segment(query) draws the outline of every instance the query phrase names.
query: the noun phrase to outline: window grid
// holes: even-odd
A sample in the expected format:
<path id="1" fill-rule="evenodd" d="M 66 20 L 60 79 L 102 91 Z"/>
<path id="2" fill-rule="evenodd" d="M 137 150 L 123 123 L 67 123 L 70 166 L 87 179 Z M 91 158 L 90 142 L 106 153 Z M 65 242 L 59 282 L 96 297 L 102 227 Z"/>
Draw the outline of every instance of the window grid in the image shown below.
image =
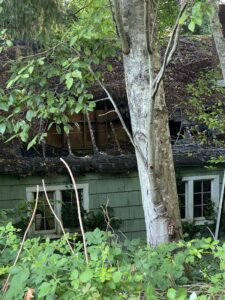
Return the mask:
<path id="1" fill-rule="evenodd" d="M 45 198 L 43 188 L 39 188 L 39 210 L 39 214 L 38 219 L 36 213 L 35 221 L 30 232 L 41 234 L 54 234 L 61 235 L 61 229 L 59 225 L 55 220 L 53 215 L 49 217 L 46 209 L 48 205 Z M 56 214 L 62 222 L 63 192 L 64 194 L 68 191 L 69 198 L 68 199 L 70 205 L 75 206 L 76 200 L 74 191 L 73 187 L 70 183 L 69 185 L 46 186 L 46 190 L 48 194 L 49 199 Z M 89 199 L 88 184 L 78 184 L 77 186 L 79 197 L 80 202 L 81 202 L 84 209 L 88 211 L 89 209 Z M 36 194 L 36 187 L 30 187 L 26 188 L 27 200 L 33 202 L 35 198 Z M 48 219 L 54 219 L 54 226 L 49 226 L 47 223 Z M 44 205 L 40 206 L 40 202 L 44 200 Z M 43 214 L 40 217 L 40 211 Z M 40 224 L 37 226 L 37 222 Z M 50 212 L 52 215 L 51 211 Z"/>
<path id="2" fill-rule="evenodd" d="M 219 175 L 201 175 L 199 176 L 194 176 L 182 177 L 182 181 L 185 185 L 185 218 L 183 213 L 181 209 L 181 216 L 183 220 L 191 221 L 195 220 L 196 224 L 204 224 L 207 213 L 209 207 L 210 211 L 213 204 L 215 211 L 218 207 L 219 203 Z M 202 206 L 201 216 L 194 215 L 194 207 L 197 207 L 197 205 Z M 200 189 L 195 189 L 196 181 L 199 185 Z M 184 192 L 179 191 L 178 187 L 178 195 L 182 196 Z M 197 196 L 200 202 L 196 203 L 196 199 L 193 198 Z"/>
<path id="3" fill-rule="evenodd" d="M 194 182 L 194 196 L 193 194 L 194 199 L 194 203 L 193 208 L 194 212 L 194 218 L 199 217 L 205 217 L 205 207 L 210 205 L 211 199 L 211 180 L 197 180 L 195 181 Z M 197 189 L 197 193 L 196 191 Z"/>

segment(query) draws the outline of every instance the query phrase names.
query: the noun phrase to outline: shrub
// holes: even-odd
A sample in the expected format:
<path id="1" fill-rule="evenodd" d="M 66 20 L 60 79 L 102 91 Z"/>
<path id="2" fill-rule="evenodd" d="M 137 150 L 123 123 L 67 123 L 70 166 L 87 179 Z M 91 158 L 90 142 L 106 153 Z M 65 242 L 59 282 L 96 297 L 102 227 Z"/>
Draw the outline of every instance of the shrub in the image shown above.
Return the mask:
<path id="1" fill-rule="evenodd" d="M 122 243 L 118 243 L 114 235 L 97 229 L 86 233 L 87 247 L 89 258 L 89 264 L 85 262 L 82 243 L 78 240 L 76 235 L 68 237 L 70 242 L 76 254 L 71 253 L 65 237 L 54 241 L 48 239 L 42 240 L 38 238 L 27 239 L 24 244 L 23 250 L 16 266 L 12 266 L 20 245 L 21 241 L 12 225 L 0 226 L 0 282 L 2 286 L 9 272 L 10 276 L 9 287 L 0 293 L 1 299 L 9 300 L 22 299 L 29 288 L 34 289 L 34 299 L 60 299 L 65 300 L 100 299 L 104 300 L 141 299 L 153 300 L 162 299 L 176 300 L 193 299 L 216 299 L 218 295 L 225 298 L 225 285 L 224 281 L 225 273 L 225 245 L 219 245 L 217 241 L 212 241 L 210 238 L 162 245 L 154 249 L 141 243 L 138 239 L 130 241 L 126 240 Z"/>

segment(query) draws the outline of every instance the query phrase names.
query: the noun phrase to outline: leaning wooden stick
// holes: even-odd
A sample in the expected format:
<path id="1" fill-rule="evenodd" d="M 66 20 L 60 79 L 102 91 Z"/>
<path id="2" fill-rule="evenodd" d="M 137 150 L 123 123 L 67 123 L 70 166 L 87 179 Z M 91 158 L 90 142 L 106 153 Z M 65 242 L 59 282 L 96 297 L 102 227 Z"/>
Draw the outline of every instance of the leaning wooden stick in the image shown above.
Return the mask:
<path id="1" fill-rule="evenodd" d="M 72 253 L 75 254 L 75 253 L 67 237 L 63 226 L 62 223 L 56 214 L 53 208 L 52 207 L 51 203 L 50 203 L 46 189 L 44 180 L 42 180 L 43 189 L 45 194 L 45 197 L 52 213 L 59 224 L 64 236 L 67 243 Z"/>
<path id="2" fill-rule="evenodd" d="M 70 177 L 72 181 L 73 186 L 75 193 L 77 205 L 78 216 L 79 222 L 80 227 L 83 241 L 85 257 L 87 265 L 89 261 L 88 258 L 87 248 L 85 235 L 83 225 L 81 214 L 80 204 L 78 191 L 77 188 L 76 183 L 71 170 L 68 164 L 61 158 L 60 159 L 62 162 L 66 167 L 69 173 Z"/>
<path id="3" fill-rule="evenodd" d="M 36 195 L 35 204 L 31 218 L 28 225 L 26 229 L 22 240 L 21 243 L 19 250 L 12 266 L 13 268 L 17 264 L 18 260 L 23 248 L 25 240 L 32 224 L 35 217 L 38 203 L 39 195 L 39 187 L 37 184 L 37 191 Z M 5 295 L 8 288 L 9 281 L 11 276 L 11 274 L 9 274 L 6 280 L 2 289 L 4 293 L 1 299 L 3 299 Z"/>

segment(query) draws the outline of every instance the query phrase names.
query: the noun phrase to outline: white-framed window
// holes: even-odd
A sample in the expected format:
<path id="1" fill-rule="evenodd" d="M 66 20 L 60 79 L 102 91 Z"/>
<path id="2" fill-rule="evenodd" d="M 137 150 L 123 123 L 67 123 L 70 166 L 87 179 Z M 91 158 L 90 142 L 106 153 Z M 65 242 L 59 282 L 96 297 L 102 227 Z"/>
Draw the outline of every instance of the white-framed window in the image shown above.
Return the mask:
<path id="1" fill-rule="evenodd" d="M 69 231 L 75 231 L 78 226 L 77 209 L 75 193 L 72 185 L 52 185 L 46 186 L 46 190 L 50 201 L 55 212 L 58 217 L 62 222 L 65 229 Z M 55 219 L 53 214 L 50 209 L 45 197 L 43 187 L 39 187 L 39 200 L 37 209 L 34 221 L 31 230 L 32 233 L 39 234 L 61 235 L 61 229 L 59 225 Z M 81 206 L 85 211 L 89 211 L 89 189 L 88 184 L 78 184 L 77 187 Z M 26 192 L 27 200 L 32 202 L 33 204 L 36 197 L 36 186 L 31 187 L 27 187 Z"/>
<path id="2" fill-rule="evenodd" d="M 219 175 L 204 175 L 202 176 L 193 176 L 183 177 L 181 182 L 178 186 L 178 190 L 179 200 L 180 204 L 181 218 L 188 221 L 193 220 L 200 224 L 204 222 L 205 220 L 210 218 L 212 211 L 217 209 L 219 202 Z"/>

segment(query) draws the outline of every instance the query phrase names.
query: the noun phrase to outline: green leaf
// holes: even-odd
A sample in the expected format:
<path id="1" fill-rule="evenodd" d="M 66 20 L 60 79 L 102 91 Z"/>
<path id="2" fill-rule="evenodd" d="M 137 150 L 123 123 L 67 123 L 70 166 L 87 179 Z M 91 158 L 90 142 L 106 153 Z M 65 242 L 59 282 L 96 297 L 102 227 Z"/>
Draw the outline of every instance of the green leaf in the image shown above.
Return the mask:
<path id="1" fill-rule="evenodd" d="M 6 43 L 8 47 L 12 47 L 13 45 L 12 41 L 10 40 L 6 40 Z"/>
<path id="2" fill-rule="evenodd" d="M 28 269 L 19 267 L 16 272 L 14 276 L 13 274 L 11 281 L 10 282 L 10 287 L 5 296 L 5 299 L 21 299 L 21 297 L 24 293 L 24 289 L 26 285 L 26 282 L 29 277 L 30 273 Z"/>
<path id="3" fill-rule="evenodd" d="M 75 290 L 79 288 L 79 281 L 77 280 L 73 280 L 72 282 L 71 280 L 71 284 L 73 288 L 74 290 L 75 288 Z"/>
<path id="4" fill-rule="evenodd" d="M 29 78 L 30 75 L 28 73 L 24 73 L 26 74 L 21 75 L 21 79 L 22 78 L 24 79 Z"/>
<path id="5" fill-rule="evenodd" d="M 0 126 L 0 133 L 3 134 L 5 133 L 6 128 L 6 124 L 5 123 L 1 123 Z"/>
<path id="6" fill-rule="evenodd" d="M 83 104 L 79 103 L 77 103 L 75 110 L 76 113 L 79 113 L 83 108 Z"/>
<path id="7" fill-rule="evenodd" d="M 176 300 L 183 300 L 187 299 L 187 290 L 184 288 L 179 288 L 177 291 L 176 296 Z"/>
<path id="8" fill-rule="evenodd" d="M 194 20 L 197 25 L 201 26 L 203 21 L 203 18 L 198 16 L 197 18 L 196 16 Z"/>
<path id="9" fill-rule="evenodd" d="M 82 79 L 82 73 L 78 70 L 76 70 L 71 73 L 72 77 L 80 79 Z"/>
<path id="10" fill-rule="evenodd" d="M 39 65 L 44 65 L 44 58 L 39 58 L 37 61 Z"/>
<path id="11" fill-rule="evenodd" d="M 31 66 L 28 68 L 28 72 L 31 74 L 33 72 L 34 68 L 35 67 Z"/>
<path id="12" fill-rule="evenodd" d="M 11 87 L 16 81 L 20 79 L 20 76 L 16 76 L 16 77 L 8 81 L 7 88 L 7 89 Z"/>
<path id="13" fill-rule="evenodd" d="M 28 110 L 26 114 L 26 119 L 30 122 L 35 115 L 35 112 L 31 110 Z"/>
<path id="14" fill-rule="evenodd" d="M 145 292 L 146 298 L 146 300 L 157 300 L 157 298 L 155 294 L 155 290 L 153 286 L 149 284 L 148 285 Z"/>
<path id="15" fill-rule="evenodd" d="M 197 292 L 192 292 L 191 296 L 190 294 L 189 300 L 197 300 L 198 298 L 197 294 L 195 293 Z"/>
<path id="16" fill-rule="evenodd" d="M 176 290 L 172 288 L 170 288 L 167 293 L 167 295 L 168 299 L 173 300 L 174 299 L 175 300 L 176 298 Z"/>
<path id="17" fill-rule="evenodd" d="M 49 282 L 43 282 L 39 288 L 38 298 L 41 299 L 42 299 L 46 296 L 50 295 L 54 295 L 55 293 L 56 286 L 56 282 L 52 282 L 54 281 L 52 280 Z"/>
<path id="18" fill-rule="evenodd" d="M 78 278 L 79 272 L 77 271 L 79 270 L 74 269 L 71 273 L 70 279 L 73 280 L 79 279 Z"/>
<path id="19" fill-rule="evenodd" d="M 0 110 L 7 111 L 8 111 L 9 108 L 7 103 L 5 102 L 0 102 Z"/>
<path id="20" fill-rule="evenodd" d="M 115 272 L 114 272 L 112 276 L 113 282 L 116 283 L 120 282 L 120 281 L 122 277 L 122 273 L 119 271 Z"/>
<path id="21" fill-rule="evenodd" d="M 66 85 L 69 90 L 70 90 L 73 84 L 73 79 L 74 78 L 70 77 L 66 79 Z"/>
<path id="22" fill-rule="evenodd" d="M 77 40 L 77 38 L 79 37 L 75 36 L 70 40 L 70 47 L 74 45 Z"/>
<path id="23" fill-rule="evenodd" d="M 35 136 L 28 144 L 27 149 L 28 150 L 34 145 L 36 144 L 37 138 L 39 136 Z"/>
<path id="24" fill-rule="evenodd" d="M 66 125 L 65 124 L 63 128 L 66 135 L 68 135 L 70 131 L 70 127 Z"/>
<path id="25" fill-rule="evenodd" d="M 183 25 L 188 18 L 188 14 L 185 12 L 184 12 L 181 17 L 179 21 L 179 24 L 182 25 Z"/>
<path id="26" fill-rule="evenodd" d="M 194 32 L 195 28 L 195 23 L 192 21 L 191 21 L 188 26 L 188 29 L 192 32 Z"/>
<path id="27" fill-rule="evenodd" d="M 93 271 L 91 270 L 87 270 L 85 271 L 82 273 L 81 273 L 80 277 L 80 281 L 84 283 L 86 283 L 90 281 L 93 277 Z"/>
<path id="28" fill-rule="evenodd" d="M 110 72 L 114 71 L 113 70 L 113 68 L 111 64 L 107 64 L 107 70 Z"/>
<path id="29" fill-rule="evenodd" d="M 60 126 L 58 125 L 56 125 L 56 130 L 58 134 L 61 134 L 62 131 Z"/>

